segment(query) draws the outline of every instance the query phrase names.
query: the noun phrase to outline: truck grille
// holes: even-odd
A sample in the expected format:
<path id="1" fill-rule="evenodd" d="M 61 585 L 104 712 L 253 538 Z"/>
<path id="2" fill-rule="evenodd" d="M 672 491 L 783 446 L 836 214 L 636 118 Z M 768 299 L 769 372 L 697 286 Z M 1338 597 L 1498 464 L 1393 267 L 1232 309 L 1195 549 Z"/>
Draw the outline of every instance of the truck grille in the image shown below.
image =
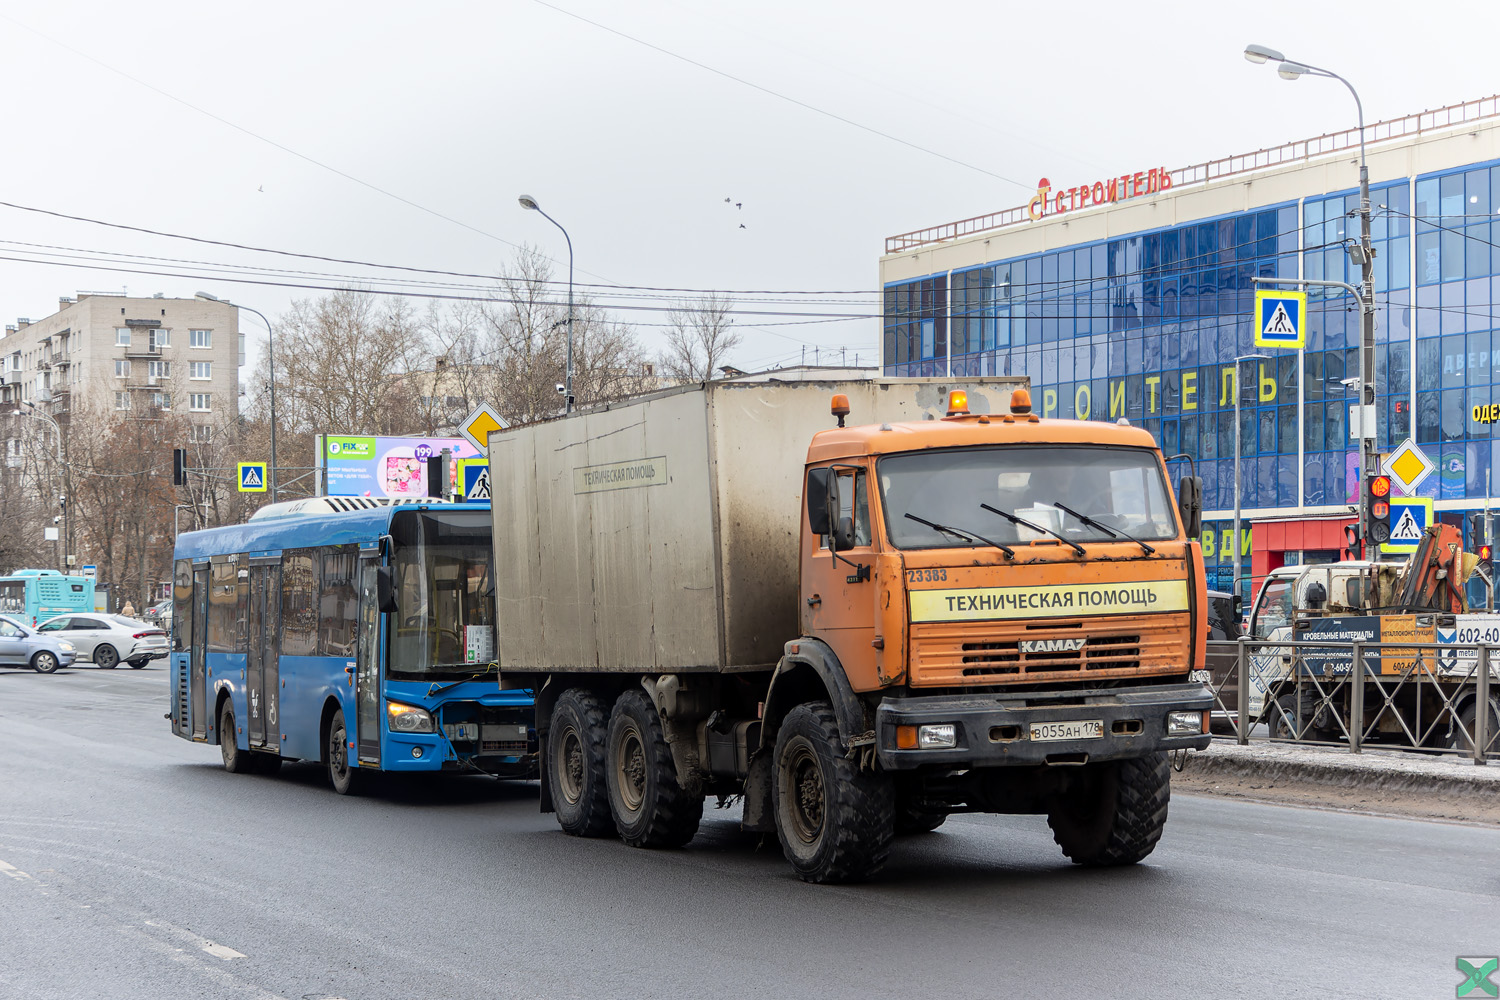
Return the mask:
<path id="1" fill-rule="evenodd" d="M 1186 670 L 1189 653 L 1189 615 L 1184 612 L 1141 616 L 1102 616 L 1065 623 L 1005 622 L 914 623 L 911 627 L 911 684 L 915 686 L 969 686 L 990 683 L 1025 683 L 1125 677 L 1141 674 L 1177 673 Z"/>

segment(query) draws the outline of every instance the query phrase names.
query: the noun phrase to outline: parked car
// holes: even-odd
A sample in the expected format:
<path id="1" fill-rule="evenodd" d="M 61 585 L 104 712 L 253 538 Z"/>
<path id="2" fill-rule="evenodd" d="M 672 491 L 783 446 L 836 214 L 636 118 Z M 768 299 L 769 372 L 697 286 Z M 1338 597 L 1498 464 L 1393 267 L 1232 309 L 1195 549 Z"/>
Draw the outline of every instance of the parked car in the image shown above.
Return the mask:
<path id="1" fill-rule="evenodd" d="M 159 602 L 147 608 L 140 616 L 141 620 L 153 625 L 157 626 L 170 633 L 170 627 L 173 603 L 170 599 Z"/>
<path id="2" fill-rule="evenodd" d="M 118 615 L 100 614 L 79 615 L 74 614 L 54 617 L 38 625 L 37 631 L 59 635 L 75 645 L 79 659 L 86 657 L 103 669 L 112 669 L 123 660 L 134 669 L 143 668 L 152 659 L 168 656 L 169 644 L 166 632 L 160 628 L 139 620 Z"/>
<path id="3" fill-rule="evenodd" d="M 1207 664 L 1211 686 L 1216 690 L 1218 700 L 1211 715 L 1211 731 L 1216 734 L 1234 735 L 1238 709 L 1238 688 L 1234 678 L 1236 659 L 1235 653 L 1227 648 L 1210 646 L 1207 656 Z M 1241 598 L 1226 592 L 1208 591 L 1208 642 L 1235 641 L 1241 637 Z"/>
<path id="4" fill-rule="evenodd" d="M 30 667 L 39 673 L 52 673 L 60 667 L 70 666 L 75 662 L 76 650 L 72 642 L 58 636 L 46 635 L 11 616 L 0 616 L 0 665 Z"/>

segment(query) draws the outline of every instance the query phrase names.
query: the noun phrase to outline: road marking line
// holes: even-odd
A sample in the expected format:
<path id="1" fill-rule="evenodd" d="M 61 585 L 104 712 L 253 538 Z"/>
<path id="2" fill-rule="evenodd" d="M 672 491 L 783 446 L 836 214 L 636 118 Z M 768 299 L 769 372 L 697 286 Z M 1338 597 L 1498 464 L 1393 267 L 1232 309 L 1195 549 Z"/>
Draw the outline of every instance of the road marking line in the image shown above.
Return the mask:
<path id="1" fill-rule="evenodd" d="M 14 879 L 21 880 L 30 880 L 31 876 L 17 869 L 13 866 L 6 862 L 0 860 L 0 872 Z"/>
<path id="2" fill-rule="evenodd" d="M 146 920 L 145 925 L 166 931 L 170 936 L 189 944 L 210 955 L 223 960 L 241 959 L 248 956 L 233 949 L 200 936 L 184 928 L 178 927 L 168 922 L 159 920 Z"/>

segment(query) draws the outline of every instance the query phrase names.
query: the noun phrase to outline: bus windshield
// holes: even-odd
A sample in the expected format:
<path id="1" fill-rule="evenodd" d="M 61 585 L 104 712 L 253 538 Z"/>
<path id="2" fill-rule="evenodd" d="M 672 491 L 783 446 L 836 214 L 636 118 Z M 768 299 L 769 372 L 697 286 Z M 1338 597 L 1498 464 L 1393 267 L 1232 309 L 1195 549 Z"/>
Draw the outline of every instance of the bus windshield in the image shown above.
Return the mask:
<path id="1" fill-rule="evenodd" d="M 394 515 L 390 531 L 394 545 L 392 561 L 397 609 L 392 616 L 386 674 L 392 680 L 437 680 L 462 678 L 484 670 L 493 657 L 494 600 L 490 515 L 484 511 L 401 511 Z"/>
<path id="2" fill-rule="evenodd" d="M 893 545 L 902 549 L 953 547 L 956 537 L 905 516 L 909 513 L 921 519 L 1005 543 L 1020 544 L 1060 536 L 1073 543 L 1110 542 L 1123 538 L 1152 541 L 1175 538 L 1177 529 L 1166 486 L 1155 452 L 1140 448 L 996 446 L 964 449 L 941 449 L 882 457 L 877 468 L 887 533 Z M 1026 522 L 1021 524 L 981 508 L 983 503 Z"/>

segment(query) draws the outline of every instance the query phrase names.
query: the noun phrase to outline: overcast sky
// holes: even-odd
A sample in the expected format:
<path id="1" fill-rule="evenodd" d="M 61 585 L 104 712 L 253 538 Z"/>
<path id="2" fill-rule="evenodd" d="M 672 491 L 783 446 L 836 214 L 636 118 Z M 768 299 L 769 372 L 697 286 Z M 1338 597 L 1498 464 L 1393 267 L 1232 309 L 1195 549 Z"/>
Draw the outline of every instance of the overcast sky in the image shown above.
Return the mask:
<path id="1" fill-rule="evenodd" d="M 1154 166 L 1174 167 L 1354 125 L 1353 101 L 1333 80 L 1285 82 L 1239 55 L 1250 40 L 1342 73 L 1360 89 L 1368 122 L 1500 92 L 1494 50 L 1500 19 L 1493 2 L 1019 3 L 729 3 L 500 0 L 481 3 L 98 3 L 2 0 L 0 118 L 5 123 L 0 200 L 149 229 L 328 256 L 486 274 L 505 270 L 517 244 L 532 243 L 567 268 L 562 234 L 515 199 L 528 192 L 572 235 L 579 282 L 703 289 L 868 291 L 871 295 L 757 303 L 740 295 L 745 341 L 734 360 L 745 368 L 797 362 L 803 345 L 866 362 L 876 357 L 877 319 L 806 323 L 752 312 L 876 312 L 877 262 L 885 236 L 1025 203 L 1042 175 L 1063 186 Z M 0 316 L 41 318 L 79 289 L 182 296 L 203 289 L 276 315 L 308 291 L 193 277 L 128 274 L 0 260 Z M 0 240 L 82 249 L 379 278 L 378 272 L 192 244 L 0 207 Z M 620 312 L 654 346 L 661 313 Z M 609 304 L 660 305 L 614 293 Z M 23 248 L 2 242 L 0 257 L 16 257 Z"/>

